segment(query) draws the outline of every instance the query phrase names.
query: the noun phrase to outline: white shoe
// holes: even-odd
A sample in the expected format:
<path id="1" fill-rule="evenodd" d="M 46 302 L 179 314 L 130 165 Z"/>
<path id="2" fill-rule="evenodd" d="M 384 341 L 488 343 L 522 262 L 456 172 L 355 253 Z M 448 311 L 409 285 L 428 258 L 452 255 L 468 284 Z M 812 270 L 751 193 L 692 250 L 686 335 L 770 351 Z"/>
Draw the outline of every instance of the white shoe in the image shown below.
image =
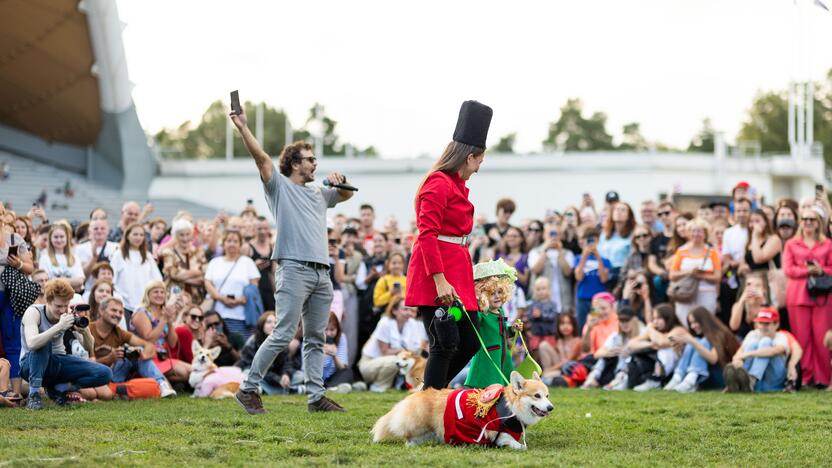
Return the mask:
<path id="1" fill-rule="evenodd" d="M 680 393 L 689 393 L 696 392 L 698 386 L 697 382 L 698 378 L 698 374 L 692 373 L 688 373 L 683 380 L 674 390 Z"/>
<path id="2" fill-rule="evenodd" d="M 633 391 L 641 392 L 645 392 L 650 390 L 657 389 L 661 387 L 661 383 L 656 380 L 648 378 L 645 382 L 634 387 Z"/>
<path id="3" fill-rule="evenodd" d="M 355 391 L 367 391 L 368 388 L 366 383 L 362 381 L 357 381 L 359 382 L 354 382 L 352 385 L 352 390 Z"/>
<path id="4" fill-rule="evenodd" d="M 161 394 L 161 398 L 165 398 L 177 395 L 177 391 L 173 390 L 168 381 L 165 380 L 158 383 L 160 390 Z"/>
<path id="5" fill-rule="evenodd" d="M 628 378 L 627 374 L 623 372 L 619 372 L 611 382 L 604 386 L 604 390 L 622 391 L 627 389 Z"/>
<path id="6" fill-rule="evenodd" d="M 383 393 L 387 391 L 387 388 L 380 386 L 376 384 L 372 384 L 368 387 L 370 392 L 379 393 Z"/>
<path id="7" fill-rule="evenodd" d="M 681 377 L 677 374 L 674 373 L 673 377 L 671 378 L 670 382 L 667 383 L 663 389 L 666 391 L 671 391 L 675 390 L 678 385 L 682 382 L 682 377 Z"/>
<path id="8" fill-rule="evenodd" d="M 342 383 L 334 387 L 330 388 L 329 390 L 335 393 L 341 394 L 350 393 L 352 390 L 352 385 L 348 383 Z"/>

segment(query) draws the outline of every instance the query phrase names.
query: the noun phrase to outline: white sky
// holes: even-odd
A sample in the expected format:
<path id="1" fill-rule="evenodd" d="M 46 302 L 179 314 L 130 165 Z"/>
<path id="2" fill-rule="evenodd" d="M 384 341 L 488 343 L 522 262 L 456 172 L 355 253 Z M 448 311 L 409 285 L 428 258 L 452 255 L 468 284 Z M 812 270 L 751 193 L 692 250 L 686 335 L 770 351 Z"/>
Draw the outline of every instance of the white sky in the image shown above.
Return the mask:
<path id="1" fill-rule="evenodd" d="M 494 145 L 502 134 L 518 132 L 518 151 L 539 151 L 547 129 L 568 97 L 582 97 L 587 112 L 606 111 L 609 131 L 618 137 L 622 124 L 640 121 L 645 137 L 684 148 L 707 116 L 732 141 L 757 90 L 784 89 L 793 71 L 793 0 L 729 0 L 433 1 L 304 1 L 118 0 L 130 76 L 136 86 L 133 95 L 142 124 L 149 133 L 198 118 L 212 100 L 227 99 L 229 90 L 239 89 L 242 100 L 262 100 L 287 111 L 293 124 L 301 124 L 315 100 L 325 105 L 328 115 L 338 121 L 341 139 L 362 146 L 374 144 L 386 158 L 438 154 L 451 137 L 460 102 L 474 98 L 495 108 L 488 144 Z M 814 7 L 809 10 L 812 50 L 811 77 L 819 81 L 832 66 L 832 14 Z"/>

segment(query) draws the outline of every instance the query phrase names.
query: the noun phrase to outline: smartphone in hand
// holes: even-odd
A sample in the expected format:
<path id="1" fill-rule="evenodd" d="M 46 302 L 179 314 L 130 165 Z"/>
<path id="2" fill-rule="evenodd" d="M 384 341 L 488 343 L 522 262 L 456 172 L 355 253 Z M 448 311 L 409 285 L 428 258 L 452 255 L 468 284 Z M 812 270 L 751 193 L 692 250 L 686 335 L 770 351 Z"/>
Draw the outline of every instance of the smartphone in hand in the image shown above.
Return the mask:
<path id="1" fill-rule="evenodd" d="M 238 90 L 231 91 L 231 108 L 233 113 L 237 115 L 242 114 L 242 109 L 240 103 L 239 97 Z"/>

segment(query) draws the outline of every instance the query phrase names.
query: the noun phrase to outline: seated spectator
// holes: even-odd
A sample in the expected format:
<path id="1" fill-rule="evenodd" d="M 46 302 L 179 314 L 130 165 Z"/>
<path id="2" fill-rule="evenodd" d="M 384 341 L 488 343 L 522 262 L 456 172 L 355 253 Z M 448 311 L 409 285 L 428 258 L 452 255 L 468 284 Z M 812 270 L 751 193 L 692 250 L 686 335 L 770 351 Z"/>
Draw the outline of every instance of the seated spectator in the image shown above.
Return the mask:
<path id="1" fill-rule="evenodd" d="M 174 328 L 178 338 L 178 350 L 176 354 L 180 360 L 191 364 L 193 360 L 192 342 L 195 340 L 201 343 L 204 342 L 205 327 L 204 326 L 204 313 L 199 305 L 190 305 L 185 309 L 182 321 L 184 324 Z"/>
<path id="2" fill-rule="evenodd" d="M 136 375 L 147 378 L 152 378 L 158 383 L 162 398 L 177 395 L 153 361 L 156 353 L 155 347 L 149 342 L 141 339 L 120 327 L 119 324 L 123 317 L 124 309 L 122 301 L 115 298 L 106 298 L 102 304 L 98 319 L 90 323 L 89 329 L 94 339 L 94 349 L 97 362 L 110 367 L 112 371 L 112 381 L 118 383 L 126 381 Z"/>
<path id="3" fill-rule="evenodd" d="M 604 222 L 604 226 L 598 244 L 598 251 L 601 257 L 608 259 L 611 264 L 607 283 L 613 287 L 618 284 L 621 272 L 631 251 L 632 234 L 636 224 L 632 208 L 626 203 L 617 201 L 611 205 L 611 213 Z"/>
<path id="4" fill-rule="evenodd" d="M 583 330 L 589 313 L 593 305 L 593 298 L 598 294 L 606 291 L 605 284 L 608 280 L 611 264 L 608 259 L 604 258 L 598 253 L 597 242 L 599 232 L 597 228 L 592 225 L 583 225 L 580 230 L 580 238 L 579 243 L 582 249 L 581 255 L 575 259 L 574 270 L 576 285 L 576 316 L 579 328 Z"/>
<path id="5" fill-rule="evenodd" d="M 687 333 L 686 329 L 679 323 L 672 305 L 668 304 L 661 304 L 656 307 L 652 322 L 648 324 L 643 333 L 629 342 L 628 347 L 632 357 L 630 368 L 631 384 L 635 384 L 633 390 L 641 392 L 661 388 L 663 382 L 667 381 L 674 372 L 677 363 L 682 354 L 683 346 L 680 341 L 671 341 L 670 336 L 678 338 Z M 638 384 L 634 381 L 642 381 Z"/>
<path id="6" fill-rule="evenodd" d="M 162 276 L 149 250 L 144 227 L 139 224 L 132 224 L 126 229 L 119 246 L 111 256 L 111 263 L 114 273 L 113 284 L 116 292 L 121 295 L 125 309 L 131 314 L 140 304 L 145 285 L 153 281 L 162 281 Z"/>
<path id="7" fill-rule="evenodd" d="M 218 346 L 222 349 L 220 355 L 214 361 L 217 366 L 233 366 L 240 358 L 240 351 L 245 344 L 245 340 L 240 335 L 229 330 L 224 320 L 217 311 L 208 311 L 204 316 L 205 332 L 202 343 L 202 347 L 209 348 Z"/>
<path id="8" fill-rule="evenodd" d="M 292 367 L 288 359 L 289 349 L 288 348 L 278 354 L 260 384 L 261 392 L 267 395 L 288 394 L 292 376 Z M 240 359 L 234 365 L 245 371 L 249 370 L 255 355 L 260 346 L 272 332 L 277 322 L 275 312 L 269 311 L 263 313 L 258 319 L 254 333 L 246 342 L 240 353 Z"/>
<path id="9" fill-rule="evenodd" d="M 739 338 L 743 339 L 753 328 L 754 319 L 759 311 L 764 307 L 769 305 L 769 301 L 768 282 L 761 273 L 751 273 L 746 276 L 742 291 L 739 297 L 732 307 L 729 322 L 729 328 L 736 333 Z"/>
<path id="10" fill-rule="evenodd" d="M 146 285 L 139 307 L 135 310 L 129 323 L 129 330 L 140 338 L 154 344 L 156 351 L 155 362 L 160 371 L 172 382 L 187 382 L 190 372 L 190 363 L 186 363 L 176 358 L 172 351 L 178 349 L 178 337 L 173 328 L 179 305 L 174 302 L 167 301 L 165 285 L 160 281 L 153 281 Z"/>
<path id="11" fill-rule="evenodd" d="M 684 343 L 684 350 L 671 379 L 663 389 L 669 391 L 674 390 L 681 393 L 695 392 L 700 386 L 706 388 L 723 388 L 722 370 L 739 348 L 737 340 L 728 328 L 721 322 L 714 317 L 712 313 L 703 307 L 695 307 L 689 314 L 687 318 L 690 332 L 676 336 L 668 336 L 672 343 Z"/>
<path id="12" fill-rule="evenodd" d="M 582 351 L 593 356 L 601 348 L 608 338 L 618 330 L 618 319 L 616 311 L 616 304 L 614 296 L 610 293 L 606 292 L 599 292 L 593 297 L 591 304 L 592 308 L 589 320 L 584 327 L 582 334 Z"/>
<path id="13" fill-rule="evenodd" d="M 325 343 L 323 347 L 324 356 L 323 367 L 323 372 L 324 386 L 339 393 L 349 393 L 352 389 L 353 373 L 348 361 L 348 341 L 346 336 L 342 333 L 339 320 L 335 314 L 330 312 L 327 326 L 325 330 Z"/>
<path id="14" fill-rule="evenodd" d="M 396 355 L 403 350 L 419 353 L 426 349 L 427 337 L 424 326 L 416 319 L 412 308 L 405 307 L 403 298 L 395 298 L 388 305 L 384 315 L 380 320 L 376 328 L 362 350 L 362 356 L 358 364 L 359 370 L 365 382 L 373 392 L 384 392 L 392 386 L 398 373 L 397 359 Z"/>
<path id="15" fill-rule="evenodd" d="M 10 376 L 11 368 L 11 364 L 6 358 L 0 358 L 0 406 L 14 407 L 22 400 L 22 396 L 12 389 Z"/>
<path id="16" fill-rule="evenodd" d="M 787 359 L 789 348 L 789 343 L 786 336 L 778 333 L 779 321 L 779 313 L 774 308 L 762 308 L 754 319 L 755 329 L 748 334 L 741 347 L 734 356 L 731 363 L 726 364 L 724 371 L 724 378 L 727 392 L 759 392 L 780 391 L 784 389 L 787 376 Z"/>
<path id="17" fill-rule="evenodd" d="M 542 378 L 548 383 L 553 379 L 561 375 L 561 366 L 568 361 L 575 361 L 580 357 L 581 351 L 581 340 L 578 333 L 577 322 L 573 314 L 559 314 L 557 321 L 556 341 L 554 347 L 545 341 L 540 344 L 538 352 L 543 373 Z"/>
<path id="18" fill-rule="evenodd" d="M 602 386 L 608 390 L 624 390 L 628 388 L 628 375 L 627 371 L 630 360 L 630 353 L 628 346 L 630 340 L 642 334 L 645 328 L 643 324 L 629 307 L 623 307 L 617 311 L 618 319 L 618 329 L 606 339 L 602 347 L 593 354 L 596 361 L 589 375 L 584 383 L 582 388 L 596 388 Z"/>
<path id="19" fill-rule="evenodd" d="M 194 227 L 191 222 L 183 218 L 174 222 L 171 231 L 174 240 L 167 245 L 161 248 L 162 271 L 167 287 L 177 286 L 189 293 L 196 303 L 200 303 L 204 295 L 204 276 L 207 263 L 204 251 L 195 247 L 192 242 Z"/>
<path id="20" fill-rule="evenodd" d="M 212 258 L 205 274 L 205 286 L 209 296 L 214 300 L 214 310 L 220 314 L 226 326 L 231 332 L 239 334 L 246 340 L 251 334 L 256 318 L 251 321 L 252 327 L 248 326 L 246 309 L 249 305 L 244 289 L 249 285 L 253 285 L 253 289 L 259 297 L 257 287 L 260 276 L 260 272 L 252 259 L 241 254 L 242 236 L 238 231 L 226 231 L 222 243 L 224 255 Z"/>
<path id="21" fill-rule="evenodd" d="M 405 259 L 403 254 L 396 252 L 390 254 L 386 261 L 385 269 L 384 273 L 375 284 L 373 296 L 373 304 L 376 309 L 385 310 L 395 297 L 404 297 L 406 293 L 406 276 L 404 275 Z"/>
<path id="22" fill-rule="evenodd" d="M 46 251 L 42 251 L 38 263 L 38 267 L 46 271 L 50 279 L 61 278 L 67 279 L 76 291 L 80 291 L 84 286 L 86 278 L 81 262 L 77 260 L 72 252 L 72 238 L 69 227 L 64 224 L 59 223 L 52 226 L 49 231 L 48 238 L 48 247 Z"/>
<path id="23" fill-rule="evenodd" d="M 97 282 L 102 280 L 112 284 L 114 280 L 114 275 L 112 267 L 109 262 L 98 262 L 93 268 L 90 276 L 93 285 Z M 90 298 L 90 293 L 91 287 L 86 286 L 81 298 L 88 302 Z"/>
<path id="24" fill-rule="evenodd" d="M 550 285 L 546 277 L 540 277 L 535 280 L 533 291 L 533 299 L 528 307 L 528 320 L 531 330 L 531 337 L 529 341 L 529 345 L 530 351 L 536 352 L 542 342 L 546 342 L 554 349 L 556 342 L 556 324 L 558 315 L 555 305 L 550 299 Z"/>
<path id="25" fill-rule="evenodd" d="M 692 301 L 684 303 L 680 302 L 675 303 L 677 317 L 682 324 L 687 325 L 686 320 L 690 311 L 698 306 L 702 306 L 712 313 L 716 314 L 717 299 L 719 291 L 719 286 L 722 276 L 719 252 L 705 243 L 708 238 L 708 226 L 703 220 L 695 220 L 688 223 L 689 242 L 677 250 L 673 257 L 672 263 L 669 269 L 669 277 L 671 281 L 678 281 L 691 276 L 699 280 L 697 292 Z"/>
<path id="26" fill-rule="evenodd" d="M 87 279 L 85 283 L 85 289 L 91 287 L 94 280 L 92 276 L 92 270 L 98 263 L 105 262 L 110 262 L 112 256 L 118 250 L 119 244 L 115 242 L 108 241 L 109 229 L 108 221 L 105 219 L 91 221 L 89 226 L 90 236 L 89 240 L 84 242 L 80 242 L 74 247 L 73 254 L 82 267 L 85 275 Z"/>
<path id="27" fill-rule="evenodd" d="M 550 297 L 555 306 L 555 310 L 559 313 L 574 311 L 574 290 L 572 278 L 575 259 L 575 254 L 562 243 L 562 238 L 556 226 L 550 225 L 544 236 L 545 241 L 538 247 L 530 251 L 528 255 L 528 263 L 532 274 L 539 278 L 546 278 L 550 286 Z M 577 234 L 574 239 L 577 246 Z"/>
<path id="28" fill-rule="evenodd" d="M 66 355 L 63 340 L 64 332 L 71 329 L 91 348 L 93 338 L 88 328 L 74 328 L 75 318 L 69 304 L 74 294 L 72 285 L 66 279 L 54 279 L 47 282 L 44 293 L 47 304 L 30 306 L 24 314 L 22 328 L 22 341 L 23 355 L 21 359 L 21 376 L 29 382 L 29 393 L 27 408 L 35 410 L 42 409 L 43 405 L 39 391 L 41 387 L 45 388 L 48 396 L 60 405 L 66 404 L 66 392 L 74 387 L 79 388 L 95 388 L 106 384 L 112 379 L 112 373 L 108 367 L 74 356 Z"/>

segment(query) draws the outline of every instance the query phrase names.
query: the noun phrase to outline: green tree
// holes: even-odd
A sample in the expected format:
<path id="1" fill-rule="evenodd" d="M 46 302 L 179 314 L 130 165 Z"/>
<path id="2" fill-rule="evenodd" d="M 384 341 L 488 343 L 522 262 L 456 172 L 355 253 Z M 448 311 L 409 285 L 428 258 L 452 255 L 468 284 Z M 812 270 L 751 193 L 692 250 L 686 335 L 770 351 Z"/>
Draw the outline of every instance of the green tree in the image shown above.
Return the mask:
<path id="1" fill-rule="evenodd" d="M 610 150 L 614 149 L 613 139 L 606 129 L 607 115 L 598 111 L 588 118 L 583 117 L 583 104 L 579 98 L 568 99 L 566 104 L 560 110 L 561 114 L 558 120 L 550 123 L 547 137 L 543 142 L 544 149 L 557 149 L 567 151 L 581 151 Z"/>
<path id="2" fill-rule="evenodd" d="M 500 138 L 498 144 L 494 146 L 491 150 L 497 153 L 515 153 L 513 148 L 516 140 L 516 133 L 509 133 Z"/>
<path id="3" fill-rule="evenodd" d="M 641 133 L 639 123 L 633 122 L 624 125 L 622 130 L 623 136 L 622 143 L 616 148 L 620 150 L 637 151 L 645 151 L 649 146 L 648 142 Z"/>
<path id="4" fill-rule="evenodd" d="M 702 127 L 698 133 L 693 138 L 690 142 L 687 151 L 690 152 L 698 152 L 713 153 L 715 146 L 715 131 L 712 125 L 710 118 L 705 118 L 702 122 Z"/>

